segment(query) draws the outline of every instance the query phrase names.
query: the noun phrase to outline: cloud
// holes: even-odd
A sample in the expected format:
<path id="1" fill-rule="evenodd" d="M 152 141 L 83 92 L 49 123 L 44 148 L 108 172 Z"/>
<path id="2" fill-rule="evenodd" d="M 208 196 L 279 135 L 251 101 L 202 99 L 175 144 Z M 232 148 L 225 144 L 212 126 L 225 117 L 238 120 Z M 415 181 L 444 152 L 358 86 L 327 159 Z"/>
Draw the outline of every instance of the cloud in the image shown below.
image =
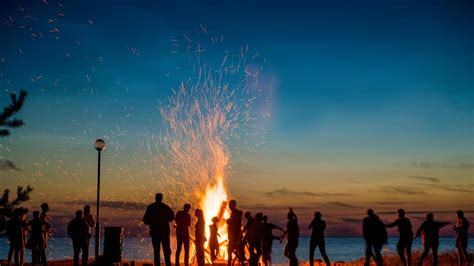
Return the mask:
<path id="1" fill-rule="evenodd" d="M 420 180 L 433 182 L 438 183 L 441 181 L 439 179 L 434 177 L 420 176 L 411 176 L 411 178 Z"/>
<path id="2" fill-rule="evenodd" d="M 286 197 L 290 196 L 297 197 L 309 197 L 307 196 L 314 197 L 335 196 L 351 196 L 354 194 L 346 193 L 317 193 L 305 191 L 297 191 L 289 190 L 286 188 L 281 188 L 283 189 L 272 190 L 274 191 L 267 192 L 264 194 L 268 197 L 279 197 L 277 196 Z"/>
<path id="3" fill-rule="evenodd" d="M 397 194 L 412 195 L 424 195 L 427 194 L 423 191 L 418 189 L 407 187 L 388 186 L 384 186 L 382 187 L 384 192 Z"/>
<path id="4" fill-rule="evenodd" d="M 390 206 L 397 205 L 402 206 L 408 204 L 418 204 L 421 202 L 417 201 L 388 201 L 386 202 L 374 202 L 375 205 L 381 205 Z"/>
<path id="5" fill-rule="evenodd" d="M 336 202 L 327 202 L 326 204 L 331 206 L 333 207 L 350 208 L 358 208 L 358 206 L 345 203 L 341 202 L 334 201 Z"/>
<path id="6" fill-rule="evenodd" d="M 470 169 L 474 169 L 474 163 L 450 163 L 423 161 L 411 161 L 410 163 L 409 161 L 409 166 L 416 168 L 430 169 L 431 168 L 451 168 Z M 394 164 L 398 166 L 402 164 Z"/>
<path id="7" fill-rule="evenodd" d="M 344 218 L 340 218 L 343 222 L 353 224 L 361 224 L 362 220 L 363 219 L 352 218 L 342 217 Z"/>
<path id="8" fill-rule="evenodd" d="M 459 163 L 457 167 L 459 168 L 463 168 L 472 169 L 474 168 L 474 164 L 470 164 L 462 163 L 460 165 Z"/>
<path id="9" fill-rule="evenodd" d="M 417 161 L 414 161 L 410 162 L 410 165 L 415 168 L 431 168 L 433 167 L 433 163 L 432 163 L 428 161 L 423 161 L 419 162 Z"/>
<path id="10" fill-rule="evenodd" d="M 445 185 L 441 185 L 433 184 L 432 187 L 447 191 L 452 192 L 472 193 L 474 192 L 474 190 L 470 189 L 466 189 L 465 186 L 459 186 Z"/>
<path id="11" fill-rule="evenodd" d="M 20 169 L 16 166 L 14 162 L 6 159 L 0 159 L 0 170 L 3 171 L 19 171 Z"/>

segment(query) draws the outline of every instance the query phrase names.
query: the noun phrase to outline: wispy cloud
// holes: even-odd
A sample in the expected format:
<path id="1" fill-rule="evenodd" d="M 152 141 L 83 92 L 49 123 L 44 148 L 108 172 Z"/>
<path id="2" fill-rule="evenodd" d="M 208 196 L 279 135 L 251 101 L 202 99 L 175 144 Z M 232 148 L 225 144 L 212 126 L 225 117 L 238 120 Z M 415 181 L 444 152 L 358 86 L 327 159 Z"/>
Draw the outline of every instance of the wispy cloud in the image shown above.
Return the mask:
<path id="1" fill-rule="evenodd" d="M 351 196 L 354 194 L 346 193 L 318 193 L 306 191 L 301 191 L 289 190 L 286 188 L 281 188 L 283 189 L 279 189 L 271 191 L 265 193 L 266 196 L 271 197 L 286 197 L 290 196 L 297 197 L 309 197 L 307 196 L 314 197 L 337 196 Z"/>
<path id="2" fill-rule="evenodd" d="M 440 181 L 439 179 L 434 177 L 420 176 L 411 176 L 411 178 L 424 181 L 431 181 L 429 182 L 439 183 Z"/>
<path id="3" fill-rule="evenodd" d="M 346 203 L 334 201 L 335 202 L 327 202 L 326 204 L 332 207 L 349 208 L 358 208 L 358 206 Z"/>
<path id="4" fill-rule="evenodd" d="M 384 186 L 382 187 L 384 192 L 397 194 L 412 195 L 425 195 L 426 193 L 422 190 L 414 188 L 397 186 Z"/>
<path id="5" fill-rule="evenodd" d="M 343 222 L 353 224 L 361 224 L 362 220 L 360 219 L 354 218 L 342 217 L 344 218 L 340 218 Z"/>
<path id="6" fill-rule="evenodd" d="M 269 197 L 286 196 L 300 196 L 298 197 L 305 196 L 317 196 L 317 194 L 312 192 L 304 191 L 297 191 L 289 190 L 286 188 L 281 188 L 283 189 L 279 189 L 265 193 L 265 195 Z"/>
<path id="7" fill-rule="evenodd" d="M 410 167 L 427 169 L 434 168 L 457 168 L 470 169 L 474 169 L 474 163 L 445 163 L 441 162 L 421 161 L 412 161 L 408 163 Z M 402 164 L 398 164 L 396 165 L 400 165 Z"/>
<path id="8" fill-rule="evenodd" d="M 455 192 L 470 193 L 474 193 L 474 190 L 470 189 L 467 189 L 466 186 L 445 185 L 439 184 L 432 184 L 431 187 L 451 192 Z"/>

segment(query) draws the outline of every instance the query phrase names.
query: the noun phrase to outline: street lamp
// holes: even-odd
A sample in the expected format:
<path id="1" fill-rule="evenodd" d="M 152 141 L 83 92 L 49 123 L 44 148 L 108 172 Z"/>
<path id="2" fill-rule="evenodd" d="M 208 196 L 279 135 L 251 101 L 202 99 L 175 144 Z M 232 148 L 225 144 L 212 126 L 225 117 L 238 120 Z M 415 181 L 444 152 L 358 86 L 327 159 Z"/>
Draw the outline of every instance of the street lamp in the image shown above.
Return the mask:
<path id="1" fill-rule="evenodd" d="M 104 140 L 102 139 L 97 139 L 94 144 L 95 149 L 98 151 L 98 159 L 97 180 L 97 192 L 96 213 L 96 222 L 95 243 L 95 262 L 97 266 L 98 264 L 100 253 L 100 202 L 100 171 L 101 165 L 100 167 L 101 159 L 101 151 L 105 150 L 106 145 Z"/>

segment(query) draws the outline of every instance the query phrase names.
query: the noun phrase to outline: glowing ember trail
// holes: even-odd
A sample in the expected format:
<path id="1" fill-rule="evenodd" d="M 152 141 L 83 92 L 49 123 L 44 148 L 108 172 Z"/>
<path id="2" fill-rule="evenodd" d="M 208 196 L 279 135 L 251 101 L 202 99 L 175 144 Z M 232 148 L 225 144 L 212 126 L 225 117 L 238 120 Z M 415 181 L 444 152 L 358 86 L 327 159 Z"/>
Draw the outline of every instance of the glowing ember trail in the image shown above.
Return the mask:
<path id="1" fill-rule="evenodd" d="M 230 215 L 226 205 L 229 198 L 226 181 L 229 176 L 231 153 L 238 153 L 241 140 L 245 139 L 246 145 L 262 133 L 256 123 L 254 106 L 262 91 L 258 83 L 259 74 L 262 68 L 248 65 L 246 57 L 247 48 L 242 48 L 239 54 L 233 55 L 225 50 L 223 60 L 212 64 L 203 60 L 204 48 L 196 43 L 195 52 L 190 52 L 194 43 L 188 35 L 181 42 L 173 38 L 173 47 L 182 47 L 192 59 L 192 73 L 190 78 L 185 78 L 166 103 L 160 104 L 159 109 L 164 125 L 164 130 L 159 138 L 152 134 L 148 145 L 150 165 L 159 165 L 159 169 L 154 170 L 161 178 L 154 183 L 166 193 L 166 198 L 172 202 L 174 206 L 181 206 L 186 202 L 203 210 L 206 223 L 206 236 L 209 241 L 209 228 L 213 217 L 217 217 L 220 248 L 218 257 L 219 261 L 225 260 L 227 251 L 227 229 L 226 220 Z M 206 242 L 207 257 L 210 262 L 209 246 Z M 210 40 L 216 45 L 214 36 Z"/>

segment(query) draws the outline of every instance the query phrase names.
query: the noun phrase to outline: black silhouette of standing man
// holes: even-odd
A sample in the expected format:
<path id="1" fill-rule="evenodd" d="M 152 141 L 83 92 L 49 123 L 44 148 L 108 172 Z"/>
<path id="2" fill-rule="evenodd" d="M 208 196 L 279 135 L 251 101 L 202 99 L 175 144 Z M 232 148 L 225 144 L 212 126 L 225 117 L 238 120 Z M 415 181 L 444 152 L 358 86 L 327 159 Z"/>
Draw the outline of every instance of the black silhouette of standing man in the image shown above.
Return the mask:
<path id="1" fill-rule="evenodd" d="M 184 265 L 187 266 L 189 265 L 189 249 L 190 245 L 189 230 L 188 230 L 191 225 L 191 216 L 189 212 L 191 208 L 191 204 L 185 204 L 182 211 L 178 211 L 175 216 L 176 230 L 177 247 L 175 257 L 175 265 L 179 266 L 180 262 L 180 254 L 183 245 L 184 247 Z"/>
<path id="2" fill-rule="evenodd" d="M 292 208 L 290 206 L 287 216 L 288 221 L 287 222 L 287 228 L 285 232 L 286 237 L 287 241 L 285 246 L 284 249 L 284 255 L 289 258 L 289 265 L 292 266 L 297 266 L 298 264 L 298 260 L 296 256 L 296 251 L 298 246 L 299 238 L 299 229 L 297 217 Z"/>
<path id="3" fill-rule="evenodd" d="M 40 218 L 40 211 L 33 211 L 33 219 L 28 222 L 28 226 L 30 229 L 31 234 L 30 239 L 32 246 L 32 266 L 36 265 L 39 263 L 45 266 L 47 265 L 47 261 L 45 251 L 45 239 L 44 241 L 45 236 L 46 228 L 49 228 L 49 224 Z"/>
<path id="4" fill-rule="evenodd" d="M 400 209 L 397 211 L 398 217 L 394 222 L 384 225 L 389 228 L 396 226 L 398 230 L 399 234 L 399 240 L 397 244 L 397 251 L 400 257 L 401 262 L 404 266 L 408 265 L 409 266 L 411 265 L 411 250 L 413 239 L 412 225 L 409 219 L 405 217 L 405 213 L 404 209 Z M 406 253 L 406 259 L 405 256 L 405 251 Z"/>
<path id="5" fill-rule="evenodd" d="M 155 194 L 155 203 L 150 204 L 147 208 L 145 214 L 143 218 L 144 223 L 149 226 L 150 234 L 154 251 L 154 266 L 160 266 L 160 246 L 162 246 L 166 266 L 171 266 L 171 262 L 170 258 L 171 254 L 170 243 L 170 228 L 169 223 L 174 220 L 174 213 L 170 207 L 162 202 L 164 196 L 160 193 Z"/>
<path id="6" fill-rule="evenodd" d="M 263 219 L 263 226 L 264 230 L 262 244 L 262 255 L 263 265 L 267 266 L 271 264 L 271 259 L 273 240 L 276 239 L 280 240 L 280 237 L 274 236 L 273 234 L 273 230 L 276 229 L 280 230 L 281 232 L 285 232 L 282 228 L 278 226 L 268 222 L 268 216 L 264 214 Z"/>
<path id="7" fill-rule="evenodd" d="M 234 200 L 229 200 L 229 208 L 231 212 L 229 219 L 227 219 L 228 229 L 228 266 L 230 266 L 232 262 L 232 255 L 234 251 L 239 248 L 240 239 L 242 223 L 242 213 L 237 207 L 237 202 Z"/>
<path id="8" fill-rule="evenodd" d="M 367 216 L 363 220 L 363 236 L 366 243 L 365 252 L 365 266 L 369 266 L 372 255 L 375 259 L 377 266 L 383 265 L 383 262 L 381 252 L 383 245 L 387 243 L 387 232 L 384 224 L 380 220 L 378 216 L 376 215 L 372 209 L 367 209 Z"/>
<path id="9" fill-rule="evenodd" d="M 201 209 L 196 209 L 195 212 L 195 216 L 197 219 L 197 221 L 195 225 L 195 238 L 194 243 L 195 241 L 196 257 L 197 265 L 200 266 L 204 266 L 205 264 L 205 248 L 204 246 L 207 239 L 206 240 L 205 231 L 205 220 L 203 212 Z"/>
<path id="10" fill-rule="evenodd" d="M 467 266 L 468 264 L 469 266 L 469 256 L 467 251 L 468 241 L 469 222 L 464 216 L 464 212 L 458 209 L 457 213 L 457 217 L 458 219 L 454 228 L 454 229 L 456 233 L 456 246 L 458 250 L 458 252 L 459 266 L 462 266 L 465 261 Z"/>
<path id="11" fill-rule="evenodd" d="M 316 247 L 319 247 L 320 252 L 327 266 L 331 266 L 330 261 L 326 253 L 325 247 L 325 243 L 324 232 L 326 228 L 326 222 L 321 219 L 322 215 L 320 211 L 314 213 L 314 218 L 309 226 L 309 229 L 312 229 L 310 244 L 310 252 L 309 256 L 310 262 L 310 266 L 313 266 L 314 262 L 314 254 Z"/>
<path id="12" fill-rule="evenodd" d="M 67 228 L 67 232 L 73 242 L 73 250 L 74 254 L 73 259 L 73 266 L 79 266 L 79 255 L 82 250 L 82 265 L 87 266 L 89 242 L 88 243 L 89 235 L 89 226 L 83 218 L 83 212 L 77 209 L 75 218 L 69 223 Z"/>
<path id="13" fill-rule="evenodd" d="M 426 215 L 426 219 L 417 230 L 416 237 L 418 237 L 423 233 L 422 243 L 423 241 L 424 250 L 421 257 L 418 265 L 423 265 L 423 261 L 429 253 L 431 248 L 433 255 L 433 266 L 437 266 L 438 262 L 439 233 L 439 230 L 443 227 L 449 224 L 451 222 L 442 222 L 434 221 L 434 216 L 431 212 Z"/>

